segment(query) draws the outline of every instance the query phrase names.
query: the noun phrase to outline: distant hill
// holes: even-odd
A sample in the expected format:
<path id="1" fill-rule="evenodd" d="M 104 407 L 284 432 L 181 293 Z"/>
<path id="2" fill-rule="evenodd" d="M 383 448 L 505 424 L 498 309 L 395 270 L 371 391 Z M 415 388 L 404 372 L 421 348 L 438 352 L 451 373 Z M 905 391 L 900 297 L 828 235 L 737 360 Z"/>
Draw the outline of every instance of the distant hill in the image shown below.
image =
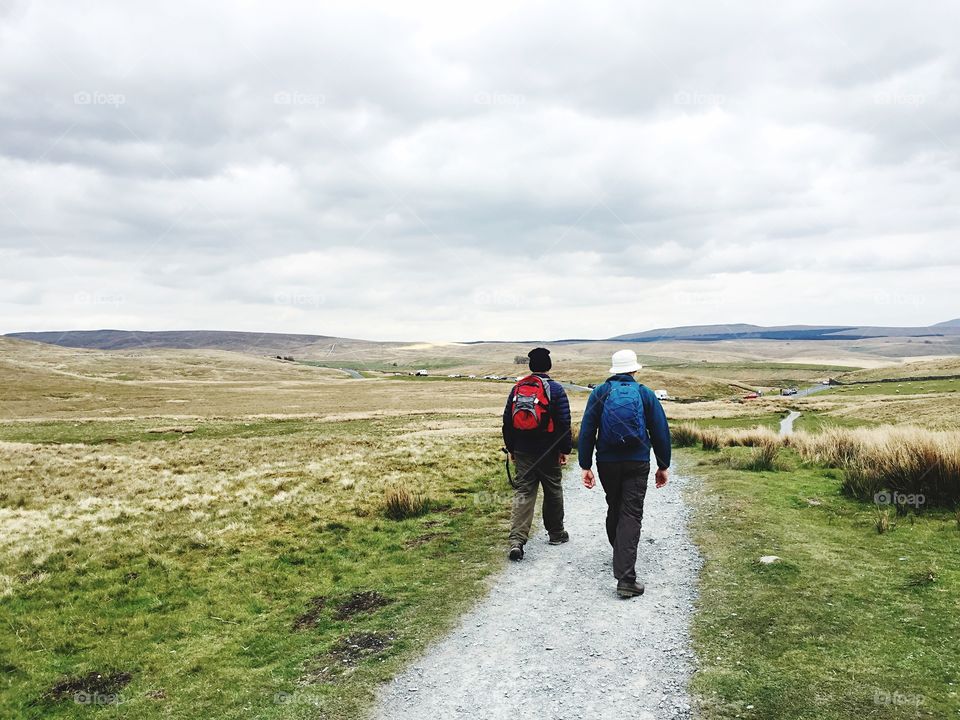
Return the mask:
<path id="1" fill-rule="evenodd" d="M 348 359 L 361 350 L 367 359 L 376 355 L 384 358 L 395 353 L 415 350 L 418 346 L 401 343 L 379 342 L 310 334 L 268 333 L 196 330 L 186 331 L 136 331 L 105 329 L 86 331 L 22 332 L 9 334 L 8 337 L 68 347 L 100 350 L 173 349 L 216 349 L 264 355 L 291 355 L 300 358 L 317 358 L 331 355 Z M 829 326 L 795 325 L 767 327 L 749 324 L 709 325 L 662 328 L 617 336 L 606 340 L 561 340 L 552 342 L 568 344 L 603 342 L 622 342 L 760 340 L 805 341 L 832 340 L 860 340 L 884 338 L 916 338 L 945 337 L 960 341 L 960 318 L 928 327 L 888 327 L 833 325 Z M 477 341 L 460 345 L 512 344 Z M 549 342 L 542 339 L 527 342 Z"/>
<path id="2" fill-rule="evenodd" d="M 178 349 L 217 349 L 259 354 L 278 354 L 285 355 L 300 354 L 308 350 L 314 352 L 325 347 L 348 344 L 363 344 L 364 341 L 350 340 L 321 335 L 222 331 L 133 331 L 106 329 L 104 330 L 82 331 L 28 332 L 10 333 L 9 337 L 75 348 L 107 350 L 127 350 L 169 348 Z"/>
<path id="3" fill-rule="evenodd" d="M 832 326 L 819 326 L 797 325 L 768 327 L 745 324 L 691 326 L 672 328 L 664 328 L 617 336 L 610 340 L 636 342 L 649 342 L 673 340 L 710 341 L 755 339 L 778 340 L 852 340 L 889 337 L 936 337 L 960 335 L 960 319 L 927 327 Z"/>

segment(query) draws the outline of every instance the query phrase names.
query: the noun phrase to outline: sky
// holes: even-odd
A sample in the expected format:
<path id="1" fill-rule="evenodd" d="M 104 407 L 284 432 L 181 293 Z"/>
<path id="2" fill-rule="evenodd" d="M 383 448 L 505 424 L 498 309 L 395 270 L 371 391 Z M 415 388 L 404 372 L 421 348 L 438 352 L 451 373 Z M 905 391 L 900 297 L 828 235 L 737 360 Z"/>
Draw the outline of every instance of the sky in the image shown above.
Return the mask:
<path id="1" fill-rule="evenodd" d="M 960 6 L 953 0 L 914 2 L 483 2 L 168 2 L 0 0 L 0 332 L 113 328 L 149 330 L 217 329 L 310 333 L 382 340 L 450 340 L 605 337 L 653 328 L 714 323 L 926 325 L 960 316 L 960 155 Z"/>

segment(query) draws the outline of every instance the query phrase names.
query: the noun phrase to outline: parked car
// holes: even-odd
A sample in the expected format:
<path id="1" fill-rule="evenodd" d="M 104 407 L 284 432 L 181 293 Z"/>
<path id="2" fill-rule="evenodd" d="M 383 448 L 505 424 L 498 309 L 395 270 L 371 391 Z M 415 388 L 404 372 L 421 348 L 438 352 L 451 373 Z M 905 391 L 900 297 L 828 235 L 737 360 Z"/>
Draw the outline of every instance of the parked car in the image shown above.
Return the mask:
<path id="1" fill-rule="evenodd" d="M 784 396 L 796 395 L 798 392 L 797 388 L 785 388 L 780 392 Z"/>
<path id="2" fill-rule="evenodd" d="M 669 399 L 669 394 L 665 389 L 655 390 L 655 395 L 658 400 L 664 400 Z"/>
<path id="3" fill-rule="evenodd" d="M 761 397 L 759 393 L 755 392 L 753 392 L 744 396 L 744 399 L 757 399 Z"/>
<path id="4" fill-rule="evenodd" d="M 423 369 L 419 370 L 415 373 L 415 376 L 420 377 L 426 377 L 428 376 L 428 372 L 426 370 Z"/>

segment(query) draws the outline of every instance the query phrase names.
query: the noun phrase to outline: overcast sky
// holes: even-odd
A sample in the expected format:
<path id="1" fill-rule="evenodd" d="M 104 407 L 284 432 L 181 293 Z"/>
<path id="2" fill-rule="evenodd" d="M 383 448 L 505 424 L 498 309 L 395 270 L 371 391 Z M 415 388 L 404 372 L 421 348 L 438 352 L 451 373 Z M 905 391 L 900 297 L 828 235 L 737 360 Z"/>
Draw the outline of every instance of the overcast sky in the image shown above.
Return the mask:
<path id="1" fill-rule="evenodd" d="M 960 7 L 955 0 L 912 2 L 617 2 L 349 3 L 36 1 L 0 0 L 0 331 L 115 328 L 268 330 L 407 340 L 600 337 L 664 326 L 730 322 L 923 325 L 960 316 L 960 155 Z"/>

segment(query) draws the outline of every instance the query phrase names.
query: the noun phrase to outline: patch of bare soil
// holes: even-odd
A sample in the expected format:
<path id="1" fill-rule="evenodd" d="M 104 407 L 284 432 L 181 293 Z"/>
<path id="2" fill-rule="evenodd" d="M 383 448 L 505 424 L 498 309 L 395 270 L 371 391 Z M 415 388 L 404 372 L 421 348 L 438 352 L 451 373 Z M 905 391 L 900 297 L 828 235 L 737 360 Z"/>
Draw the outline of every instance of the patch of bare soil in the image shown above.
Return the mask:
<path id="1" fill-rule="evenodd" d="M 317 596 L 310 599 L 307 605 L 307 609 L 293 621 L 293 630 L 298 631 L 315 627 L 320 614 L 326 606 L 327 600 L 326 596 Z"/>
<path id="2" fill-rule="evenodd" d="M 372 590 L 354 593 L 347 599 L 338 604 L 337 610 L 334 617 L 338 620 L 343 620 L 348 619 L 360 613 L 371 612 L 390 603 L 391 601 L 378 592 Z"/>
<path id="3" fill-rule="evenodd" d="M 315 658 L 314 664 L 300 681 L 309 684 L 333 683 L 352 670 L 364 659 L 381 654 L 391 646 L 394 637 L 379 633 L 361 632 L 348 635 L 338 640 L 328 652 Z"/>
<path id="4" fill-rule="evenodd" d="M 93 703 L 100 704 L 115 704 L 120 702 L 118 694 L 132 679 L 132 673 L 122 671 L 107 673 L 91 672 L 81 676 L 68 677 L 56 683 L 44 694 L 44 698 L 55 701 L 70 700 L 83 704 Z"/>

